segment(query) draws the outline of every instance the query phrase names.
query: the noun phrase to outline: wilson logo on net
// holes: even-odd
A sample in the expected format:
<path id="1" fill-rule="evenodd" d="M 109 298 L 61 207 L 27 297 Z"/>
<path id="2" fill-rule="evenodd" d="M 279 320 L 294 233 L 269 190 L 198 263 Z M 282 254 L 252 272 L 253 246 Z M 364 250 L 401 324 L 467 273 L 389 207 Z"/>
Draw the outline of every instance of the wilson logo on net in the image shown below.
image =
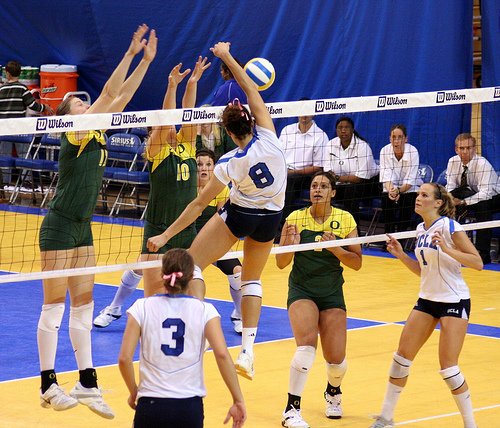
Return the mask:
<path id="1" fill-rule="evenodd" d="M 495 89 L 494 87 L 494 96 L 492 97 L 496 98 L 500 98 L 500 87 L 496 87 Z"/>
<path id="2" fill-rule="evenodd" d="M 346 110 L 346 103 L 340 103 L 335 100 L 333 101 L 317 100 L 315 106 L 315 111 L 316 113 L 328 111 L 345 110 Z"/>
<path id="3" fill-rule="evenodd" d="M 185 122 L 189 122 L 193 120 L 215 120 L 218 118 L 217 117 L 216 113 L 212 112 L 208 112 L 205 110 L 197 110 L 187 109 L 183 111 L 182 121 Z"/>
<path id="4" fill-rule="evenodd" d="M 464 94 L 460 94 L 455 91 L 453 92 L 446 92 L 442 91 L 444 92 L 437 92 L 436 103 L 443 103 L 451 101 L 465 101 L 466 99 L 466 95 Z"/>
<path id="5" fill-rule="evenodd" d="M 406 98 L 401 97 L 397 96 L 379 96 L 378 99 L 377 107 L 379 108 L 383 108 L 387 106 L 400 105 L 407 105 L 408 103 L 408 99 Z"/>
<path id="6" fill-rule="evenodd" d="M 73 121 L 60 118 L 38 118 L 36 124 L 36 130 L 41 131 L 54 130 L 63 131 L 74 126 Z"/>
<path id="7" fill-rule="evenodd" d="M 277 108 L 271 105 L 268 105 L 267 107 L 269 114 L 274 115 L 282 114 L 283 113 L 283 109 L 281 108 Z"/>
<path id="8" fill-rule="evenodd" d="M 117 113 L 112 115 L 111 126 L 128 125 L 134 125 L 141 124 L 145 125 L 147 121 L 147 116 L 140 116 L 133 113 L 129 114 L 125 113 Z"/>

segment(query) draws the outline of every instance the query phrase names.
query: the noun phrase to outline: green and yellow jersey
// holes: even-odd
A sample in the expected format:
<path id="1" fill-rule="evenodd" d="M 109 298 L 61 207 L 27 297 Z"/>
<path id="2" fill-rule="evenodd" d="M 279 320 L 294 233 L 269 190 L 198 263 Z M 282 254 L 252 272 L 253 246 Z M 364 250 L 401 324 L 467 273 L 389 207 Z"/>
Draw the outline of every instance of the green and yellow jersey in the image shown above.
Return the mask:
<path id="1" fill-rule="evenodd" d="M 313 250 L 296 252 L 294 256 L 293 266 L 289 278 L 289 287 L 307 290 L 307 294 L 319 297 L 325 296 L 340 290 L 344 281 L 342 274 L 343 269 L 338 258 L 326 249 Z M 317 223 L 312 216 L 309 207 L 292 212 L 286 219 L 287 223 L 295 225 L 300 233 L 300 243 L 308 243 L 319 242 L 323 233 L 330 232 L 343 239 L 356 228 L 356 223 L 352 216 L 349 212 L 332 207 L 331 213 L 327 220 L 322 224 Z"/>
<path id="2" fill-rule="evenodd" d="M 177 137 L 178 143 L 176 149 L 169 145 L 165 145 L 158 154 L 152 157 L 146 153 L 150 178 L 150 187 L 149 200 L 145 218 L 147 222 L 161 229 L 165 230 L 175 221 L 190 202 L 195 199 L 197 192 L 197 166 L 194 146 L 182 138 L 182 134 L 178 132 Z M 194 224 L 185 229 L 181 234 L 190 229 L 194 230 Z"/>
<path id="3" fill-rule="evenodd" d="M 59 176 L 55 196 L 48 206 L 62 216 L 75 221 L 89 221 L 94 211 L 102 184 L 102 179 L 108 155 L 103 131 L 88 131 L 84 139 L 77 140 L 74 132 L 66 132 L 61 135 L 61 146 L 59 156 Z"/>

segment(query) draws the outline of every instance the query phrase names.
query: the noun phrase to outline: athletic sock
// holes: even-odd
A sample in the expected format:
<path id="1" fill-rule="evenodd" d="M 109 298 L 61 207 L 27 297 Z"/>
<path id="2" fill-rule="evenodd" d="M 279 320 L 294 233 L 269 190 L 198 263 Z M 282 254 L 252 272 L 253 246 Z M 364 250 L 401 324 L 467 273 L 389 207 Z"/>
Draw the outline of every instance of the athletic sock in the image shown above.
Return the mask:
<path id="1" fill-rule="evenodd" d="M 300 410 L 301 402 L 301 397 L 299 396 L 288 393 L 288 398 L 287 405 L 285 409 L 285 413 L 289 411 L 292 407 L 296 409 L 296 410 Z"/>
<path id="2" fill-rule="evenodd" d="M 241 273 L 231 275 L 227 275 L 230 287 L 230 292 L 234 305 L 235 310 L 237 314 L 241 317 L 241 301 L 242 297 L 241 282 Z"/>
<path id="3" fill-rule="evenodd" d="M 332 396 L 343 393 L 341 391 L 341 390 L 340 386 L 336 387 L 333 386 L 329 383 L 327 383 L 326 392 L 331 396 Z"/>
<path id="4" fill-rule="evenodd" d="M 253 328 L 243 328 L 242 333 L 242 351 L 251 356 L 253 356 L 253 346 L 256 338 L 257 328 L 257 327 Z"/>
<path id="5" fill-rule="evenodd" d="M 84 370 L 79 370 L 79 380 L 82 386 L 86 388 L 97 388 L 97 377 L 96 370 L 93 368 L 88 368 Z"/>
<path id="6" fill-rule="evenodd" d="M 56 374 L 54 370 L 45 370 L 40 372 L 41 378 L 41 390 L 42 394 L 46 392 L 49 389 L 51 385 L 55 383 L 57 384 L 57 379 Z"/>
<path id="7" fill-rule="evenodd" d="M 398 400 L 404 387 L 397 386 L 388 381 L 387 389 L 382 408 L 381 415 L 384 419 L 388 420 L 392 420 L 394 415 L 394 410 L 396 406 Z"/>
<path id="8" fill-rule="evenodd" d="M 473 413 L 473 408 L 469 390 L 467 390 L 464 392 L 456 395 L 452 394 L 454 399 L 461 414 L 463 419 L 465 428 L 475 428 L 476 425 Z"/>
<path id="9" fill-rule="evenodd" d="M 121 282 L 119 287 L 115 294 L 114 298 L 110 305 L 112 307 L 121 307 L 129 296 L 136 290 L 138 285 L 142 278 L 142 275 L 137 274 L 132 270 L 128 270 L 123 273 L 121 278 Z"/>

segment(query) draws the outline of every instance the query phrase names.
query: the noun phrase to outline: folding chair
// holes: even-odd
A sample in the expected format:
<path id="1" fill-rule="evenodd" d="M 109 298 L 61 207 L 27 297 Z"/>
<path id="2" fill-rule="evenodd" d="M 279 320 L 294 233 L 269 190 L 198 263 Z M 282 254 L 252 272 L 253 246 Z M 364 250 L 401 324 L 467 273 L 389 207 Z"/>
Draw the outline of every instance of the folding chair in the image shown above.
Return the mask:
<path id="1" fill-rule="evenodd" d="M 43 201 L 45 200 L 46 192 L 43 180 L 43 174 L 47 173 L 52 181 L 54 176 L 58 169 L 57 161 L 49 159 L 45 159 L 41 157 L 42 153 L 47 154 L 41 149 L 46 148 L 50 148 L 52 152 L 60 146 L 59 138 L 52 138 L 44 136 L 34 136 L 31 143 L 25 158 L 17 158 L 15 161 L 15 167 L 21 170 L 13 192 L 8 203 L 14 204 L 21 193 L 31 192 L 33 203 L 36 204 L 36 198 L 37 194 L 43 195 Z M 28 177 L 31 177 L 31 190 L 26 189 L 24 186 Z M 37 179 L 40 187 L 35 187 Z"/>
<path id="2" fill-rule="evenodd" d="M 418 170 L 418 178 L 420 178 L 423 182 L 424 183 L 428 183 L 432 182 L 434 176 L 434 172 L 431 166 L 426 164 L 420 164 Z"/>
<path id="3" fill-rule="evenodd" d="M 447 182 L 446 171 L 446 169 L 441 172 L 436 180 L 437 183 L 442 185 L 445 186 L 446 186 Z"/>

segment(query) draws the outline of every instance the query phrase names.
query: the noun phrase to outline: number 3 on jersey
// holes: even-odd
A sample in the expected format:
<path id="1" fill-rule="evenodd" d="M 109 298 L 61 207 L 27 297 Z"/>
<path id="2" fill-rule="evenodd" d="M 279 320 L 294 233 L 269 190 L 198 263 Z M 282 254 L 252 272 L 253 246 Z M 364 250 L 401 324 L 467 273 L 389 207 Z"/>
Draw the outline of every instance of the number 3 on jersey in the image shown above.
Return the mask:
<path id="1" fill-rule="evenodd" d="M 249 171 L 249 175 L 252 180 L 257 188 L 264 188 L 269 186 L 273 184 L 274 178 L 266 164 L 262 162 L 260 162 L 255 165 L 251 167 Z"/>
<path id="2" fill-rule="evenodd" d="M 167 356 L 178 356 L 182 353 L 184 349 L 184 345 L 185 323 L 181 319 L 177 318 L 167 318 L 162 324 L 163 328 L 168 330 L 171 335 L 171 342 L 174 342 L 175 346 L 171 346 L 170 344 L 162 344 L 161 347 L 162 352 Z"/>

